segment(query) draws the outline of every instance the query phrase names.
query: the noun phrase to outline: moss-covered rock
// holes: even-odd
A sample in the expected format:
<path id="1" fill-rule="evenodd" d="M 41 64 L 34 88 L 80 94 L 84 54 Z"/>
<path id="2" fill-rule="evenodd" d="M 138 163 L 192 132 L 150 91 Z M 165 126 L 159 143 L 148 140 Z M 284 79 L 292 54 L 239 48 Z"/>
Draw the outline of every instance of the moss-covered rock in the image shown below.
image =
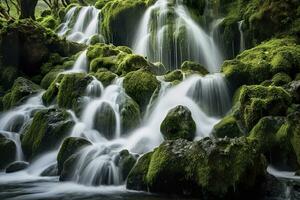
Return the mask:
<path id="1" fill-rule="evenodd" d="M 15 160 L 16 151 L 16 147 L 15 143 L 11 140 L 6 138 L 2 135 L 0 133 L 0 162 L 0 170 L 5 168 L 8 164 Z"/>
<path id="2" fill-rule="evenodd" d="M 260 177 L 264 175 L 265 165 L 265 160 L 256 149 L 256 144 L 242 137 L 234 139 L 222 139 L 214 140 L 206 138 L 196 142 L 190 142 L 183 140 L 166 141 L 152 152 L 145 155 L 141 158 L 129 174 L 127 182 L 127 188 L 130 189 L 146 190 L 152 192 L 156 192 L 172 194 L 188 194 L 197 195 L 201 197 L 217 199 L 218 198 L 238 198 L 239 195 L 244 195 L 248 192 L 255 191 L 256 183 L 258 183 Z"/>
<path id="3" fill-rule="evenodd" d="M 118 157 L 118 161 L 117 165 L 120 169 L 120 170 L 122 177 L 123 181 L 125 181 L 129 173 L 135 164 L 137 160 L 136 156 L 130 154 L 128 150 L 123 150 L 119 153 Z"/>
<path id="4" fill-rule="evenodd" d="M 286 84 L 287 84 L 292 81 L 292 78 L 288 75 L 285 73 L 278 73 L 274 75 L 271 81 L 273 83 L 270 85 L 275 86 L 282 86 Z"/>
<path id="5" fill-rule="evenodd" d="M 299 72 L 300 60 L 300 46 L 296 44 L 296 40 L 291 38 L 283 38 L 281 39 L 274 39 L 257 46 L 249 50 L 247 50 L 242 53 L 233 60 L 225 61 L 222 67 L 222 71 L 230 82 L 235 86 L 239 86 L 243 84 L 258 84 L 264 81 L 272 78 L 276 73 L 282 72 L 292 76 L 297 72 Z"/>
<path id="6" fill-rule="evenodd" d="M 207 75 L 209 73 L 205 67 L 198 63 L 191 61 L 187 61 L 183 62 L 181 66 L 181 70 L 187 73 L 191 71 L 193 72 L 197 72 L 202 75 Z"/>
<path id="7" fill-rule="evenodd" d="M 60 143 L 63 138 L 71 129 L 74 124 L 73 120 L 72 120 L 70 115 L 67 111 L 63 110 L 56 109 L 50 108 L 52 109 L 45 109 L 37 112 L 34 116 L 32 122 L 26 131 L 21 139 L 22 148 L 24 153 L 26 157 L 30 159 L 38 155 L 39 153 L 56 148 Z"/>
<path id="8" fill-rule="evenodd" d="M 286 90 L 291 94 L 293 98 L 293 102 L 296 103 L 298 103 L 299 105 L 300 101 L 300 81 L 294 81 L 290 82 L 286 87 Z"/>
<path id="9" fill-rule="evenodd" d="M 64 74 L 59 74 L 52 82 L 46 91 L 43 95 L 42 98 L 43 102 L 47 107 L 56 101 L 56 97 L 59 91 L 60 83 L 64 76 Z"/>
<path id="10" fill-rule="evenodd" d="M 54 16 L 50 15 L 47 16 L 42 18 L 41 22 L 39 23 L 43 26 L 50 29 L 55 30 L 55 29 L 58 25 L 58 21 Z"/>
<path id="11" fill-rule="evenodd" d="M 243 133 L 240 128 L 238 122 L 235 118 L 235 117 L 230 115 L 225 117 L 222 120 L 214 126 L 212 133 L 215 137 L 220 138 L 228 137 L 230 138 L 239 137 L 243 135 Z"/>
<path id="12" fill-rule="evenodd" d="M 111 84 L 117 77 L 118 76 L 114 73 L 108 70 L 104 69 L 103 70 L 99 70 L 95 73 L 91 73 L 91 75 L 92 75 L 102 83 L 105 87 Z"/>
<path id="13" fill-rule="evenodd" d="M 91 145 L 91 143 L 85 139 L 83 138 L 73 137 L 69 137 L 64 140 L 62 145 L 57 156 L 57 160 L 58 174 L 60 174 L 63 168 L 63 165 L 66 160 L 71 156 L 77 152 L 81 149 L 88 145 Z"/>
<path id="14" fill-rule="evenodd" d="M 138 70 L 142 68 L 147 68 L 149 65 L 148 61 L 143 57 L 139 55 L 131 54 L 127 54 L 122 60 L 118 66 L 117 73 L 118 74 L 124 75 L 128 73 L 129 72 Z"/>
<path id="15" fill-rule="evenodd" d="M 49 29 L 45 28 L 36 22 L 30 19 L 11 21 L 6 26 L 1 29 L 0 34 L 0 47 L 2 54 L 1 61 L 4 66 L 12 66 L 16 67 L 20 71 L 28 75 L 28 76 L 32 76 L 40 73 L 40 68 L 42 64 L 47 61 L 51 53 L 57 53 L 62 56 L 69 56 L 76 53 L 84 48 L 84 45 L 81 45 L 63 40 L 59 38 L 56 34 Z"/>
<path id="16" fill-rule="evenodd" d="M 191 111 L 186 107 L 184 106 L 176 106 L 176 107 L 170 110 L 165 118 L 162 123 L 160 129 L 163 135 L 164 139 L 169 140 L 184 139 L 189 140 L 193 140 L 195 136 L 196 130 L 196 124 L 193 119 Z"/>
<path id="17" fill-rule="evenodd" d="M 8 109 L 15 106 L 19 105 L 25 101 L 31 96 L 38 93 L 39 92 L 41 92 L 41 90 L 40 86 L 37 85 L 29 80 L 28 80 L 24 78 L 20 77 L 16 79 L 10 92 L 5 95 L 3 101 L 4 109 Z"/>
<path id="18" fill-rule="evenodd" d="M 239 116 L 241 120 L 245 126 L 247 130 L 251 130 L 254 125 L 264 116 L 285 116 L 288 108 L 292 101 L 291 95 L 287 91 L 280 87 L 272 87 L 274 86 L 266 87 L 258 85 L 253 86 L 243 86 L 240 92 L 239 101 L 240 106 L 239 108 L 240 116 Z"/>
<path id="19" fill-rule="evenodd" d="M 150 99 L 153 93 L 159 85 L 158 81 L 154 75 L 148 71 L 144 70 L 139 70 L 137 71 L 131 72 L 129 73 L 125 76 L 123 85 L 126 93 L 135 101 L 137 102 L 141 109 L 142 110 L 144 110 L 149 102 Z"/>
<path id="20" fill-rule="evenodd" d="M 165 75 L 164 76 L 164 80 L 168 82 L 178 81 L 182 81 L 183 79 L 183 75 L 181 71 L 179 70 L 175 70 L 173 71 L 172 71 L 168 73 Z"/>

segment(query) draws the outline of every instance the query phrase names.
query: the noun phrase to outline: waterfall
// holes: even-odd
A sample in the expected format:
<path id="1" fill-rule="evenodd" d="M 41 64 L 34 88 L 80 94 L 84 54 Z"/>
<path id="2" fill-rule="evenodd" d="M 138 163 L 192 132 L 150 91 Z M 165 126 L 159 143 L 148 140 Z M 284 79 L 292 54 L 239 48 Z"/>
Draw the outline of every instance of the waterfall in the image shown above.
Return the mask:
<path id="1" fill-rule="evenodd" d="M 0 116 L 0 134 L 11 140 L 15 142 L 16 148 L 16 154 L 15 159 L 18 161 L 23 160 L 24 158 L 21 146 L 20 137 L 20 135 L 27 124 L 32 118 L 34 113 L 38 110 L 44 108 L 43 104 L 42 103 L 42 96 L 43 92 L 40 93 L 30 98 L 22 105 L 17 107 L 16 108 L 3 113 Z"/>
<path id="2" fill-rule="evenodd" d="M 64 21 L 60 26 L 58 30 L 58 35 L 61 36 L 65 36 L 68 40 L 80 43 L 86 43 L 88 44 L 90 42 L 90 38 L 95 35 L 99 35 L 101 37 L 103 42 L 104 42 L 104 40 L 100 32 L 99 25 L 101 21 L 101 17 L 100 13 L 101 11 L 92 6 L 87 6 L 79 8 L 78 8 L 74 5 L 67 13 L 64 19 Z"/>
<path id="3" fill-rule="evenodd" d="M 176 1 L 176 3 L 171 3 L 167 0 L 158 0 L 155 4 L 148 8 L 141 21 L 137 32 L 135 36 L 135 40 L 132 46 L 135 53 L 143 55 L 153 62 L 161 62 L 171 70 L 180 67 L 181 63 L 186 60 L 189 60 L 201 63 L 211 72 L 218 72 L 223 59 L 212 37 L 208 34 L 200 27 L 197 24 L 191 17 L 187 8 L 180 1 Z M 173 23 L 169 23 L 171 19 Z"/>
<path id="4" fill-rule="evenodd" d="M 240 52 L 244 51 L 245 49 L 245 41 L 244 37 L 243 26 L 244 20 L 242 20 L 238 22 L 238 27 L 240 35 Z"/>
<path id="5" fill-rule="evenodd" d="M 86 53 L 87 53 L 87 50 L 84 50 L 79 56 L 76 60 L 71 70 L 69 71 L 72 72 L 87 72 L 88 70 L 88 61 Z"/>

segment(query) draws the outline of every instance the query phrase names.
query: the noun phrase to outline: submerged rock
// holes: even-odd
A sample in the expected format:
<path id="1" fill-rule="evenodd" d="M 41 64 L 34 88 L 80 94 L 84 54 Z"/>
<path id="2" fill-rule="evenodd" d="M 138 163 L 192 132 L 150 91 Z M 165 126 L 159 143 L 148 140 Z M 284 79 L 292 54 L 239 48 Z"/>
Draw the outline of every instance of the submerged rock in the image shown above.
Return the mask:
<path id="1" fill-rule="evenodd" d="M 21 140 L 22 148 L 24 153 L 27 158 L 31 159 L 36 156 L 40 153 L 56 148 L 59 144 L 63 138 L 71 129 L 74 124 L 73 120 L 72 120 L 70 115 L 67 111 L 58 109 L 51 108 L 49 109 L 45 109 L 37 112 L 34 116 L 31 124 L 26 130 Z"/>
<path id="2" fill-rule="evenodd" d="M 196 130 L 196 124 L 193 119 L 192 116 L 191 112 L 187 107 L 183 106 L 177 106 L 169 111 L 167 115 L 163 121 L 160 128 L 161 131 L 165 140 L 173 140 L 180 139 L 193 140 L 195 136 Z"/>
<path id="3" fill-rule="evenodd" d="M 128 177 L 127 184 L 127 189 L 144 190 L 162 193 L 175 194 L 194 195 L 207 198 L 236 198 L 240 195 L 250 194 L 255 190 L 260 178 L 264 176 L 266 166 L 264 157 L 256 149 L 256 144 L 243 137 L 235 139 L 223 139 L 213 140 L 208 137 L 196 142 L 190 142 L 183 140 L 166 141 L 152 152 L 144 155 L 140 158 L 135 166 L 131 171 Z"/>
<path id="4" fill-rule="evenodd" d="M 6 138 L 0 134 L 0 170 L 5 168 L 8 164 L 15 160 L 16 150 L 16 146 L 14 142 L 14 141 L 11 140 Z"/>
<path id="5" fill-rule="evenodd" d="M 91 144 L 90 142 L 83 138 L 75 137 L 69 137 L 64 140 L 62 145 L 57 156 L 57 162 L 58 174 L 61 174 L 63 167 L 65 161 L 71 156 L 77 152 L 84 147 Z"/>
<path id="6" fill-rule="evenodd" d="M 16 161 L 12 163 L 8 165 L 8 166 L 5 171 L 7 173 L 12 173 L 26 169 L 29 165 L 29 163 L 28 162 L 20 161 Z"/>

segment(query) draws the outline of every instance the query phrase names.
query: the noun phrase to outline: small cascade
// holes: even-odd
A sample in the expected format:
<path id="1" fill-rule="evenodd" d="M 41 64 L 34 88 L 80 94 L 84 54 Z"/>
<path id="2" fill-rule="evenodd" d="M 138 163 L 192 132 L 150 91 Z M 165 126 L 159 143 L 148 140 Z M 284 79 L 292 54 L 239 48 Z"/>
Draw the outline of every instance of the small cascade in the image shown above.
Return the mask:
<path id="1" fill-rule="evenodd" d="M 66 73 L 83 72 L 87 72 L 88 70 L 88 61 L 87 57 L 86 53 L 87 55 L 87 50 L 84 50 L 78 57 L 75 62 L 72 68 L 71 69 L 64 72 L 62 73 Z"/>
<path id="2" fill-rule="evenodd" d="M 93 76 L 93 81 L 88 85 L 86 90 L 86 94 L 88 97 L 95 98 L 100 97 L 104 89 L 103 84 L 94 77 Z"/>
<path id="3" fill-rule="evenodd" d="M 218 72 L 223 59 L 212 37 L 208 34 L 200 27 L 197 24 L 191 17 L 187 8 L 183 5 L 181 1 L 173 1 L 173 3 L 166 0 L 158 0 L 153 6 L 149 7 L 142 19 L 135 37 L 135 41 L 132 46 L 135 53 L 143 55 L 153 62 L 162 62 L 170 70 L 178 68 L 184 60 L 189 60 L 198 62 L 207 67 L 208 71 L 213 72 Z"/>
<path id="4" fill-rule="evenodd" d="M 23 160 L 23 153 L 21 147 L 20 139 L 20 135 L 27 124 L 32 118 L 35 112 L 45 107 L 43 106 L 42 101 L 42 96 L 43 92 L 40 93 L 30 98 L 22 105 L 17 107 L 16 108 L 6 112 L 2 113 L 0 117 L 0 134 L 9 139 L 10 139 L 15 142 L 16 146 L 16 160 Z"/>
<path id="5" fill-rule="evenodd" d="M 245 49 L 245 41 L 244 37 L 243 26 L 244 20 L 238 22 L 238 27 L 240 34 L 240 52 L 244 51 Z"/>
<path id="6" fill-rule="evenodd" d="M 84 6 L 86 7 L 76 8 L 78 7 L 73 7 L 69 10 L 64 19 L 64 21 L 60 26 L 58 33 L 58 35 L 62 36 L 66 36 L 68 40 L 80 43 L 89 43 L 89 39 L 93 36 L 95 35 L 99 35 L 102 39 L 104 43 L 104 41 L 103 37 L 101 35 L 99 27 L 99 23 L 101 22 L 101 17 L 100 13 L 101 11 L 92 6 Z"/>

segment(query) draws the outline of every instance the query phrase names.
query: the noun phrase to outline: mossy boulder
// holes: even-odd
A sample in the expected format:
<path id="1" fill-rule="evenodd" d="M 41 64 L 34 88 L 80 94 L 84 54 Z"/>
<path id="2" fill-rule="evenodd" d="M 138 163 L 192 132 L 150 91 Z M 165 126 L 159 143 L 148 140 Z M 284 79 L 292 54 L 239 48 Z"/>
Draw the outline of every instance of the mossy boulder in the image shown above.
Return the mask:
<path id="1" fill-rule="evenodd" d="M 125 75 L 126 74 L 129 72 L 138 70 L 142 68 L 146 68 L 150 65 L 147 60 L 143 57 L 139 55 L 131 54 L 129 54 L 125 56 L 120 63 L 117 70 L 117 74 Z"/>
<path id="2" fill-rule="evenodd" d="M 59 91 L 60 83 L 64 76 L 64 74 L 61 74 L 57 75 L 50 85 L 46 91 L 43 95 L 42 98 L 43 102 L 47 107 L 56 101 L 56 97 Z"/>
<path id="3" fill-rule="evenodd" d="M 126 134 L 128 133 L 139 126 L 141 121 L 141 112 L 138 104 L 128 96 L 126 95 L 122 96 L 119 96 L 117 100 L 117 101 L 119 105 L 119 111 L 120 115 L 121 125 L 122 134 Z"/>
<path id="4" fill-rule="evenodd" d="M 37 94 L 37 93 L 42 91 L 39 85 L 36 84 L 32 82 L 31 81 L 21 77 L 20 77 L 15 80 L 15 81 L 12 88 L 11 87 L 11 91 L 4 96 L 3 101 L 4 109 L 8 109 L 21 104 L 22 103 L 24 103 L 27 99 L 33 95 Z"/>
<path id="5" fill-rule="evenodd" d="M 0 170 L 5 168 L 7 165 L 15 160 L 16 152 L 16 146 L 14 142 L 14 141 L 11 140 L 6 138 L 2 135 L 0 133 L 0 162 Z"/>
<path id="6" fill-rule="evenodd" d="M 271 85 L 274 86 L 283 86 L 291 82 L 292 80 L 292 79 L 288 74 L 284 73 L 278 73 L 274 75 L 271 81 L 272 82 Z"/>
<path id="7" fill-rule="evenodd" d="M 188 73 L 192 71 L 192 72 L 196 72 L 202 75 L 207 75 L 209 73 L 205 67 L 198 63 L 191 61 L 187 61 L 183 62 L 181 66 L 181 70 Z"/>
<path id="8" fill-rule="evenodd" d="M 125 181 L 129 173 L 135 164 L 137 160 L 137 157 L 131 154 L 130 154 L 128 150 L 123 150 L 119 153 L 118 158 L 117 165 L 120 169 L 121 174 L 122 176 L 122 180 Z"/>
<path id="9" fill-rule="evenodd" d="M 239 103 L 239 114 L 238 119 L 240 118 L 243 124 L 246 128 L 246 130 L 251 130 L 256 123 L 264 116 L 285 116 L 287 110 L 289 106 L 292 102 L 292 97 L 287 91 L 280 87 L 273 87 L 275 86 L 266 87 L 258 85 L 252 86 L 243 86 L 240 92 L 238 103 Z"/>
<path id="10" fill-rule="evenodd" d="M 181 71 L 179 70 L 175 70 L 173 71 L 172 71 L 168 73 L 165 75 L 164 76 L 164 80 L 168 82 L 178 81 L 182 81 L 183 79 L 183 75 Z"/>
<path id="11" fill-rule="evenodd" d="M 91 143 L 85 139 L 84 138 L 74 137 L 69 137 L 64 140 L 62 145 L 57 156 L 57 160 L 58 174 L 60 174 L 63 168 L 63 165 L 66 160 L 71 156 L 76 153 L 81 149 L 88 145 L 91 145 Z"/>
<path id="12" fill-rule="evenodd" d="M 196 124 L 192 117 L 192 113 L 191 112 L 187 107 L 183 106 L 176 106 L 176 107 L 170 110 L 160 126 L 160 129 L 162 133 L 165 140 L 173 140 L 180 139 L 193 140 L 195 136 L 196 130 Z"/>
<path id="13" fill-rule="evenodd" d="M 108 86 L 118 77 L 117 74 L 114 73 L 108 70 L 104 69 L 103 70 L 99 70 L 95 73 L 91 73 L 91 75 L 92 75 L 102 83 L 105 87 Z"/>
<path id="14" fill-rule="evenodd" d="M 215 137 L 220 138 L 228 137 L 230 138 L 239 137 L 243 135 L 243 133 L 236 118 L 234 116 L 230 115 L 225 117 L 222 120 L 214 126 L 212 133 Z"/>
<path id="15" fill-rule="evenodd" d="M 159 83 L 155 76 L 150 72 L 146 70 L 137 70 L 139 71 L 134 71 L 129 73 L 125 76 L 123 85 L 126 93 L 136 102 L 137 102 L 141 109 L 141 110 L 145 110 L 146 107 L 152 95 L 156 89 L 158 86 L 159 88 Z"/>
<path id="16" fill-rule="evenodd" d="M 48 28 L 54 30 L 55 30 L 55 29 L 58 25 L 59 22 L 58 21 L 54 16 L 50 15 L 43 17 L 40 22 L 40 23 L 43 27 Z"/>
<path id="17" fill-rule="evenodd" d="M 240 195 L 245 195 L 246 193 L 255 191 L 256 184 L 260 182 L 260 177 L 264 176 L 265 170 L 265 159 L 256 149 L 256 144 L 243 137 L 234 139 L 221 139 L 213 140 L 208 137 L 196 142 L 190 142 L 180 139 L 181 140 L 166 141 L 152 152 L 144 155 L 140 158 L 135 166 L 131 171 L 128 177 L 127 184 L 127 189 L 144 190 L 162 193 L 175 194 L 196 195 L 196 196 L 215 199 L 222 198 L 230 199 L 234 197 L 236 198 Z"/>
<path id="18" fill-rule="evenodd" d="M 266 80 L 270 79 L 276 74 L 281 72 L 292 76 L 299 71 L 300 61 L 300 47 L 293 38 L 284 38 L 280 39 L 274 39 L 261 44 L 251 49 L 247 50 L 243 52 L 233 60 L 225 61 L 222 67 L 222 71 L 225 75 L 232 85 L 239 86 L 243 84 L 258 84 Z"/>
<path id="19" fill-rule="evenodd" d="M 74 121 L 72 120 L 70 115 L 67 111 L 58 109 L 50 108 L 51 109 L 46 109 L 36 112 L 30 125 L 26 130 L 22 138 L 21 137 L 21 142 L 22 148 L 24 153 L 27 158 L 31 159 L 36 156 L 40 153 L 57 148 L 61 141 L 71 129 L 74 125 Z"/>
<path id="20" fill-rule="evenodd" d="M 83 49 L 84 45 L 69 42 L 60 38 L 52 31 L 44 27 L 31 19 L 26 19 L 22 20 L 11 21 L 7 23 L 7 26 L 3 27 L 0 32 L 0 47 L 2 54 L 1 61 L 4 66 L 14 66 L 20 71 L 24 73 L 29 76 L 33 76 L 39 74 L 40 72 L 41 65 L 48 60 L 49 56 L 53 53 L 57 53 L 62 56 L 69 56 L 74 54 Z"/>

